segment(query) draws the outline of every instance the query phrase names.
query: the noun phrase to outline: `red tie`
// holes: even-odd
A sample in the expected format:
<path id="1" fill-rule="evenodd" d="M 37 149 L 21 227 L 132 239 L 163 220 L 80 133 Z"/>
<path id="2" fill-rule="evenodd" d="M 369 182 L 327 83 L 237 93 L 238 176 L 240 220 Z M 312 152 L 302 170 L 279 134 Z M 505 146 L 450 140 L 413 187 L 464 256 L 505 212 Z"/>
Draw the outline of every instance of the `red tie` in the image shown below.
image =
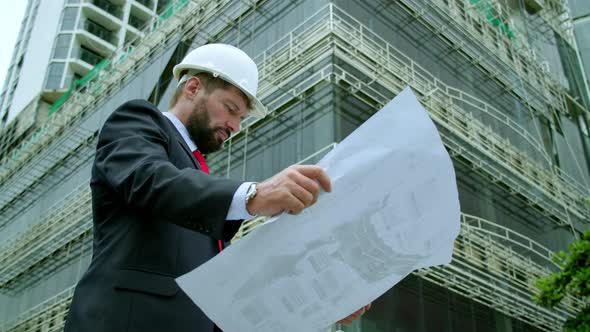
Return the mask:
<path id="1" fill-rule="evenodd" d="M 200 152 L 198 149 L 193 151 L 193 154 L 200 166 L 202 171 L 207 174 L 209 174 L 209 170 L 204 157 Z M 220 240 L 218 240 L 219 249 L 220 253 L 223 249 L 223 242 Z"/>
<path id="2" fill-rule="evenodd" d="M 209 170 L 204 157 L 200 152 L 198 149 L 193 151 L 193 154 L 198 162 L 200 166 L 202 171 L 207 174 L 209 174 Z"/>

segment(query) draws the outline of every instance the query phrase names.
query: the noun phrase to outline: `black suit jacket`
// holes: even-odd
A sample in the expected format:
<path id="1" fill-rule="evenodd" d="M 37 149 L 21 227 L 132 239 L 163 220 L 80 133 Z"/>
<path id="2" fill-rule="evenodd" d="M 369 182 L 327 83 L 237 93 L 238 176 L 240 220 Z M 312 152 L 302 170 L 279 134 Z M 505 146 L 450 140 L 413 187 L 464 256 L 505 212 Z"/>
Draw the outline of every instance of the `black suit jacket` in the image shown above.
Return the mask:
<path id="1" fill-rule="evenodd" d="M 198 170 L 199 166 L 188 147 L 170 121 L 148 102 L 136 99 L 122 105 L 106 121 L 99 136 L 91 180 L 94 227 L 93 256 L 89 269 L 77 285 L 66 323 L 66 332 L 121 331 L 213 331 L 213 324 L 176 284 L 174 278 L 188 272 L 207 261 L 218 252 L 217 239 L 230 240 L 240 226 L 240 221 L 224 221 L 234 193 L 241 182 L 210 176 Z"/>

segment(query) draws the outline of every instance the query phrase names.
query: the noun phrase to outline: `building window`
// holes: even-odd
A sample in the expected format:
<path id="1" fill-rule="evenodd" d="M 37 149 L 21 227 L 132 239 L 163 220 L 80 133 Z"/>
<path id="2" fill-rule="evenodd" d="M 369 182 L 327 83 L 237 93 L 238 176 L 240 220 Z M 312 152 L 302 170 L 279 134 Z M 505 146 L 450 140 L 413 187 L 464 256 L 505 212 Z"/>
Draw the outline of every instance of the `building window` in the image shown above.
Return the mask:
<path id="1" fill-rule="evenodd" d="M 80 59 L 93 66 L 97 65 L 100 61 L 102 61 L 103 57 L 95 52 L 83 46 L 81 46 L 79 55 Z"/>
<path id="2" fill-rule="evenodd" d="M 83 26 L 85 30 L 94 35 L 112 44 L 117 44 L 116 37 L 114 33 L 103 26 L 89 19 L 86 19 Z"/>
<path id="3" fill-rule="evenodd" d="M 139 30 L 142 30 L 146 23 L 146 21 L 139 18 L 135 16 L 130 14 L 129 19 L 129 24 L 135 28 Z"/>
<path id="4" fill-rule="evenodd" d="M 61 79 L 63 75 L 64 69 L 64 63 L 52 63 L 49 67 L 47 79 L 46 84 L 46 89 L 51 90 L 59 89 L 61 86 Z"/>
<path id="5" fill-rule="evenodd" d="M 63 19 L 62 24 L 62 30 L 72 30 L 74 29 L 78 11 L 78 7 L 69 7 L 64 9 Z"/>
<path id="6" fill-rule="evenodd" d="M 64 59 L 68 57 L 69 48 L 71 39 L 71 34 L 60 34 L 56 39 L 55 47 L 54 52 L 53 58 Z"/>

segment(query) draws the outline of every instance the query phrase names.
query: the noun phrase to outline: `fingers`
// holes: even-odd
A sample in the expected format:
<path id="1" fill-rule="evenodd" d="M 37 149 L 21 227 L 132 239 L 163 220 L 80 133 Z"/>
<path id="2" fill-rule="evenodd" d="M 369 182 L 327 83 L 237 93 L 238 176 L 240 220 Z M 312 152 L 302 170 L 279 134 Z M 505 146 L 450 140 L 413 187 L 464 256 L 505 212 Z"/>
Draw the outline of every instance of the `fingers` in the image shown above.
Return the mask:
<path id="1" fill-rule="evenodd" d="M 354 319 L 357 319 L 358 318 L 366 312 L 364 311 L 366 311 L 364 307 L 358 310 L 350 316 L 354 317 Z"/>
<path id="2" fill-rule="evenodd" d="M 305 188 L 296 183 L 295 182 L 290 189 L 292 195 L 301 202 L 304 206 L 305 207 L 309 207 L 315 200 L 315 194 L 309 191 Z"/>
<path id="3" fill-rule="evenodd" d="M 344 324 L 347 325 L 351 324 L 354 320 L 358 319 L 364 312 L 364 310 L 365 309 L 361 309 L 343 319 L 337 322 L 340 324 Z M 360 311 L 362 310 L 362 312 Z"/>
<path id="4" fill-rule="evenodd" d="M 322 188 L 327 192 L 331 192 L 331 182 L 329 177 L 321 167 L 313 165 L 298 165 L 294 166 L 299 172 L 307 177 L 318 181 Z"/>
<path id="5" fill-rule="evenodd" d="M 339 324 L 349 325 L 355 320 L 359 318 L 367 311 L 371 308 L 371 303 L 369 303 L 369 304 L 356 311 L 350 315 L 337 322 Z"/>
<path id="6" fill-rule="evenodd" d="M 287 198 L 286 198 L 284 202 L 286 210 L 291 214 L 296 215 L 300 213 L 306 206 L 292 193 L 289 193 Z"/>
<path id="7" fill-rule="evenodd" d="M 320 167 L 304 165 L 305 166 L 292 166 L 287 171 L 288 176 L 292 182 L 289 188 L 290 193 L 300 201 L 304 206 L 306 208 L 312 205 L 317 201 L 320 191 L 321 182 L 313 177 L 317 177 L 330 189 L 330 183 L 329 179 L 325 173 Z M 297 214 L 301 211 L 297 210 L 289 210 L 289 213 L 293 214 Z"/>
<path id="8" fill-rule="evenodd" d="M 247 202 L 247 210 L 252 214 L 271 216 L 286 211 L 292 214 L 298 214 L 304 209 L 314 204 L 318 198 L 322 187 L 326 191 L 331 191 L 331 183 L 329 177 L 321 167 L 310 165 L 298 165 L 289 167 L 278 174 L 258 184 L 257 189 L 257 195 Z"/>
<path id="9" fill-rule="evenodd" d="M 344 319 L 343 319 L 337 322 L 339 324 L 348 325 L 352 324 L 353 320 L 346 318 Z"/>
<path id="10" fill-rule="evenodd" d="M 310 178 L 309 178 L 298 172 L 294 172 L 293 181 L 298 185 L 302 187 L 305 191 L 311 195 L 311 201 L 303 201 L 307 207 L 314 204 L 317 200 L 320 193 L 320 186 L 317 182 Z M 300 198 L 299 196 L 296 197 Z"/>

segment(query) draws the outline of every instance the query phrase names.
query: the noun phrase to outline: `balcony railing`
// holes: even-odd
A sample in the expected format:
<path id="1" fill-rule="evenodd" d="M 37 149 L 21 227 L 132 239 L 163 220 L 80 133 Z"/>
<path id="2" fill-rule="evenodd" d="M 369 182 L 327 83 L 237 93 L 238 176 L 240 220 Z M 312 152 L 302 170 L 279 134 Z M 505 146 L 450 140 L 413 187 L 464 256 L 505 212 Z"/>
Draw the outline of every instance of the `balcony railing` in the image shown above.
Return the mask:
<path id="1" fill-rule="evenodd" d="M 150 51 L 162 45 L 150 40 L 149 38 L 155 36 L 161 37 L 163 40 L 167 36 L 171 35 L 168 30 L 160 33 L 161 29 L 158 34 L 148 35 L 148 37 L 143 40 L 151 42 L 146 47 L 147 42 L 140 44 L 144 48 L 137 47 L 130 57 L 126 58 L 126 60 L 120 64 L 119 63 L 118 71 L 109 72 L 108 75 L 101 76 L 102 80 L 94 84 L 104 84 L 104 89 L 102 87 L 103 95 L 107 95 L 107 91 L 113 91 L 109 88 L 115 89 L 119 86 L 112 86 L 110 82 L 116 81 L 117 82 L 126 82 L 129 74 L 131 76 L 133 72 L 121 69 L 124 68 L 128 68 L 148 60 L 142 60 L 148 58 L 145 54 L 150 54 Z M 308 48 L 299 49 L 302 43 L 296 39 L 292 39 L 293 35 L 288 35 L 291 41 L 289 45 L 294 45 L 286 51 L 281 54 L 286 54 L 285 61 L 287 63 L 293 63 L 296 61 L 302 61 L 298 59 L 308 60 L 301 55 L 305 55 L 303 54 L 312 55 L 315 53 L 309 52 L 302 52 L 308 50 Z M 74 105 L 84 111 L 89 110 L 91 106 L 84 106 L 90 104 L 90 101 L 86 102 L 85 100 L 90 100 L 93 102 L 100 101 L 102 97 L 99 95 L 97 96 L 93 96 L 91 100 L 90 97 L 87 99 L 78 98 L 80 99 L 72 99 L 72 102 L 66 104 L 64 111 L 69 111 L 56 114 L 77 114 L 73 112 L 80 112 L 74 108 Z M 290 71 L 295 73 L 295 71 L 292 67 L 286 66 L 282 67 L 278 65 L 269 66 L 268 64 L 275 64 L 279 63 L 276 57 L 267 57 L 266 51 L 263 55 L 264 61 L 262 61 L 261 72 L 266 73 L 265 75 L 271 75 L 269 73 L 276 73 L 277 68 L 286 68 L 281 71 L 286 73 Z M 41 151 L 42 155 L 40 156 L 35 153 L 35 159 L 32 160 L 37 164 L 42 165 L 39 167 L 48 168 L 50 167 L 46 165 L 54 165 L 51 163 L 46 161 L 50 158 L 45 158 L 46 151 Z M 47 146 L 47 144 L 40 144 L 44 141 L 39 140 L 35 141 L 30 141 L 33 143 L 30 143 L 25 151 L 30 151 L 35 152 L 41 147 Z M 44 139 L 53 138 L 56 134 L 53 132 L 58 132 L 57 130 L 51 131 L 53 127 L 49 127 L 43 135 L 38 136 Z M 337 22 L 341 22 L 341 18 L 336 17 L 336 19 L 331 20 L 327 22 L 327 24 L 321 26 L 320 28 L 335 26 Z M 278 84 L 271 84 L 267 83 L 266 86 L 267 86 L 266 90 L 269 91 L 266 96 L 270 95 L 272 91 L 269 87 L 273 86 L 278 89 L 282 86 Z M 362 38 L 367 36 L 362 34 L 357 34 L 357 38 L 345 38 L 353 42 L 359 39 L 359 37 L 362 42 Z M 473 287 L 471 293 L 475 293 L 482 287 L 480 282 L 480 284 Z M 409 71 L 398 70 L 400 74 L 404 74 L 409 73 L 413 75 L 415 74 L 415 70 Z M 210 17 L 211 12 L 205 10 L 202 14 L 204 18 Z M 514 270 L 521 265 L 515 264 L 511 264 L 510 269 Z M 380 66 L 379 68 L 385 72 L 387 71 L 384 68 L 390 68 L 390 66 Z M 297 91 L 308 91 L 303 89 L 293 89 L 294 96 Z M 82 106 L 78 106 L 78 101 L 80 100 L 85 101 L 86 104 L 82 104 Z M 78 123 L 70 120 L 63 123 L 69 124 Z M 189 31 L 197 30 L 197 26 L 190 26 L 191 30 Z M 487 281 L 484 285 L 494 285 L 495 283 Z M 271 82 L 271 79 L 262 79 L 261 82 Z M 23 162 L 29 160 L 21 156 L 18 161 L 24 160 Z M 196 17 L 200 17 L 197 14 L 186 11 L 186 13 L 190 13 Z M 357 85 L 352 85 L 346 84 L 347 87 L 355 87 L 356 90 Z M 30 166 L 28 167 L 24 167 L 24 171 L 32 169 Z M 548 317 L 549 319 L 552 318 L 548 316 L 539 315 L 542 319 L 546 319 L 543 317 Z M 180 26 L 184 27 L 186 25 L 175 24 L 176 28 Z M 340 49 L 353 49 L 349 46 L 345 48 L 337 48 Z M 7 176 L 3 176 L 2 181 L 4 183 Z M 264 68 L 272 68 L 272 70 L 265 71 Z M 497 250 L 499 246 L 489 247 Z M 15 173 L 17 174 L 12 177 L 17 178 L 20 173 Z M 322 40 L 316 38 L 316 43 L 318 43 Z M 65 125 L 59 125 L 63 128 L 69 128 Z M 482 243 L 486 244 L 490 242 L 485 242 L 481 241 L 476 243 Z M 493 298 L 497 298 L 502 299 L 498 296 L 495 296 L 492 294 Z M 506 259 L 507 264 L 513 261 Z M 413 87 L 420 86 L 416 82 Z M 88 96 L 91 94 L 80 94 L 83 96 Z M 60 142 L 56 143 L 53 139 L 52 143 L 56 145 Z M 389 47 L 385 48 L 386 51 L 392 49 Z M 307 63 L 313 64 L 313 61 L 307 61 Z M 46 174 L 47 170 L 46 172 L 43 168 L 43 173 L 39 174 Z M 453 282 L 455 280 L 449 279 L 447 281 Z M 185 22 L 184 20 L 178 19 L 178 21 Z M 144 52 L 138 55 L 138 51 Z M 363 85 L 358 84 L 359 89 Z M 374 59 L 379 59 L 379 57 L 375 56 Z M 469 250 L 471 247 L 464 246 Z M 472 240 L 472 237 L 469 237 L 468 240 Z M 174 18 L 175 19 L 179 18 L 176 15 Z M 382 54 L 387 54 L 390 52 L 385 52 Z M 60 129 L 56 124 L 56 129 Z M 166 25 L 160 26 L 166 28 Z M 50 131 L 50 134 L 47 134 L 47 131 Z M 10 165 L 12 170 L 14 166 Z M 466 278 L 462 280 L 471 280 Z M 487 248 L 485 245 L 481 247 Z M 467 251 L 466 249 L 461 252 Z M 354 61 L 357 63 L 360 61 Z M 403 69 L 407 69 L 404 66 Z M 33 165 L 33 162 L 29 163 Z M 5 167 L 5 164 L 1 165 Z M 515 303 L 516 306 L 519 303 Z M 309 38 L 314 37 L 313 35 Z M 370 73 L 375 72 L 374 70 Z M 490 288 L 489 286 L 485 289 Z M 330 13 L 331 17 L 333 15 Z M 332 53 L 330 51 L 330 56 Z M 359 42 L 361 45 L 363 44 Z M 105 74 L 107 73 L 105 70 Z M 497 278 L 501 280 L 503 279 Z M 299 68 L 296 69 L 300 70 Z M 127 76 L 120 76 L 125 75 Z M 452 110 L 448 111 L 451 112 Z M 76 103 L 73 102 L 76 101 Z"/>
<path id="2" fill-rule="evenodd" d="M 94 35 L 102 39 L 111 44 L 115 45 L 117 44 L 115 36 L 115 34 L 111 31 L 96 23 L 92 21 L 87 19 L 84 23 L 84 30 L 85 30 Z"/>
<path id="3" fill-rule="evenodd" d="M 92 4 L 100 8 L 114 16 L 120 19 L 122 18 L 122 16 L 123 12 L 121 7 L 110 2 L 111 1 L 105 0 L 92 0 Z"/>

